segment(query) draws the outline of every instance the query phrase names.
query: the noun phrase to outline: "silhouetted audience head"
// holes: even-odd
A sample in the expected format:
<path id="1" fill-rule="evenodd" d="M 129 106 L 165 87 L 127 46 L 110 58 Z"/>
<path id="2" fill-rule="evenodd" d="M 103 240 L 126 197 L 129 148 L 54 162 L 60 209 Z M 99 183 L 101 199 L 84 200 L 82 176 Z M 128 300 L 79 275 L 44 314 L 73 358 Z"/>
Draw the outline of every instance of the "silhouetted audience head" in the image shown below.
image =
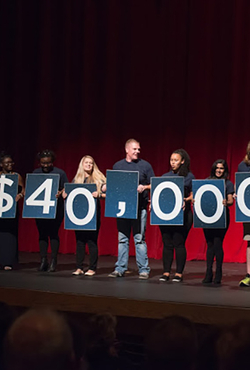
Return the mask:
<path id="1" fill-rule="evenodd" d="M 170 316 L 160 321 L 150 332 L 146 340 L 146 348 L 147 364 L 149 369 L 158 369 L 184 370 L 182 369 L 188 370 L 194 368 L 197 352 L 197 336 L 194 324 L 186 318 L 178 316 Z"/>
<path id="2" fill-rule="evenodd" d="M 67 321 L 69 325 L 71 332 L 73 340 L 73 345 L 75 360 L 76 368 L 78 369 L 82 369 L 86 367 L 85 364 L 85 343 L 86 339 L 84 334 L 85 332 L 85 328 L 86 324 L 84 320 L 80 320 L 75 317 L 71 315 L 67 317 Z"/>
<path id="3" fill-rule="evenodd" d="M 98 314 L 91 317 L 89 321 L 87 326 L 86 343 L 86 360 L 88 363 L 90 369 L 113 369 L 117 367 L 117 353 L 115 345 L 116 341 L 116 318 L 107 312 L 103 314 Z"/>
<path id="4" fill-rule="evenodd" d="M 0 369 L 4 368 L 3 367 L 3 342 L 6 334 L 9 328 L 13 322 L 16 316 L 16 315 L 12 308 L 7 304 L 3 302 L 0 302 Z"/>
<path id="5" fill-rule="evenodd" d="M 39 370 L 71 370 L 75 368 L 72 334 L 66 321 L 63 316 L 55 312 L 48 310 L 29 310 L 18 318 L 11 326 L 7 334 L 5 341 L 5 350 L 4 357 L 6 370 L 30 370 L 34 369 Z"/>
<path id="6" fill-rule="evenodd" d="M 217 352 L 218 364 L 218 370 L 233 370 L 244 369 L 249 362 L 249 348 L 250 326 L 250 321 L 243 320 L 225 328 L 222 332 L 217 341 L 216 348 Z"/>
<path id="7" fill-rule="evenodd" d="M 218 338 L 220 337 L 222 331 L 222 327 L 218 325 L 206 325 L 203 335 L 199 335 L 199 346 L 197 358 L 197 362 L 196 369 L 199 370 L 217 370 L 218 366 L 217 343 Z"/>

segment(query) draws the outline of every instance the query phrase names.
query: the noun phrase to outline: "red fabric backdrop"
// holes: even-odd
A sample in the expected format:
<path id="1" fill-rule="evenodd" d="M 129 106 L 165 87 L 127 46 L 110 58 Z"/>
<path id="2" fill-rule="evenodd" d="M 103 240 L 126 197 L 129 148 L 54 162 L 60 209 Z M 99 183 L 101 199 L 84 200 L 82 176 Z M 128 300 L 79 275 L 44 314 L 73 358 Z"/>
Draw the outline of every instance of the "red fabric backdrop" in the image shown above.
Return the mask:
<path id="1" fill-rule="evenodd" d="M 52 148 L 58 156 L 55 165 L 65 170 L 70 180 L 74 177 L 80 158 L 86 154 L 92 155 L 103 172 L 112 167 L 113 163 L 124 157 L 124 142 L 132 136 L 141 142 L 141 156 L 152 164 L 156 175 L 160 176 L 169 169 L 169 156 L 173 150 L 182 147 L 190 154 L 192 171 L 196 177 L 202 179 L 207 177 L 214 159 L 225 158 L 228 162 L 233 182 L 238 163 L 243 159 L 249 136 L 250 102 L 250 2 L 246 0 L 93 0 L 1 0 L 0 5 L 0 90 L 1 150 L 10 150 L 14 157 L 16 170 L 24 176 L 36 167 L 36 153 L 43 148 Z M 224 243 L 225 261 L 245 261 L 245 244 L 242 240 L 242 225 L 234 222 L 234 206 L 231 210 L 232 222 Z M 103 217 L 99 241 L 100 254 L 117 254 L 117 236 L 115 220 Z M 20 251 L 38 251 L 37 233 L 34 221 L 21 219 L 20 224 Z M 187 242 L 188 259 L 205 259 L 205 243 L 201 230 L 192 229 Z M 161 258 L 162 248 L 158 227 L 148 225 L 147 238 L 149 257 Z M 61 253 L 71 253 L 75 251 L 74 232 L 61 230 Z"/>

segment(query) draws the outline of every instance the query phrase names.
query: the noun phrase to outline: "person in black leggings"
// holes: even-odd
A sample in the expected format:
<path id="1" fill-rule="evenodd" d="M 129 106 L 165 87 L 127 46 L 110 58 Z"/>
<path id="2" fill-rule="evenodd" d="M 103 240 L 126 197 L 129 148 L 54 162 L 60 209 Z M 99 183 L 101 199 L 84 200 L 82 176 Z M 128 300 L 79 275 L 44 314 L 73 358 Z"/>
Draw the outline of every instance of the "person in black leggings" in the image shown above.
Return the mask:
<path id="1" fill-rule="evenodd" d="M 208 284 L 213 281 L 215 285 L 216 284 L 220 284 L 222 277 L 222 266 L 224 254 L 223 249 L 223 241 L 229 226 L 230 220 L 229 215 L 229 211 L 228 207 L 233 204 L 234 185 L 228 178 L 228 174 L 229 174 L 227 162 L 223 159 L 217 159 L 213 164 L 211 169 L 211 173 L 209 179 L 225 179 L 226 199 L 223 200 L 223 203 L 226 208 L 226 227 L 218 229 L 203 229 L 207 245 L 206 261 L 207 263 L 206 275 L 202 282 L 204 284 Z M 213 268 L 214 256 L 216 260 L 216 269 L 214 281 L 213 280 Z"/>
<path id="2" fill-rule="evenodd" d="M 81 160 L 79 164 L 77 172 L 72 182 L 81 184 L 86 183 L 91 183 L 96 184 L 96 191 L 92 193 L 93 197 L 97 199 L 96 209 L 97 219 L 97 226 L 96 230 L 75 230 L 76 240 L 76 270 L 72 274 L 77 276 L 85 274 L 87 276 L 91 276 L 95 275 L 97 266 L 98 256 L 98 247 L 97 243 L 100 226 L 101 219 L 100 204 L 100 199 L 105 197 L 105 193 L 101 190 L 103 190 L 103 186 L 106 182 L 106 179 L 104 175 L 99 169 L 92 156 L 86 155 Z M 84 274 L 83 268 L 83 264 L 85 256 L 85 249 L 87 243 L 89 250 L 89 266 L 88 270 Z M 63 194 L 63 198 L 68 197 L 64 190 Z"/>
<path id="3" fill-rule="evenodd" d="M 190 158 L 187 152 L 183 149 L 178 149 L 171 154 L 170 161 L 171 171 L 163 175 L 163 177 L 176 176 L 184 176 L 184 203 L 183 207 L 184 211 L 184 224 L 180 226 L 160 226 L 160 230 L 162 235 L 163 247 L 163 263 L 164 271 L 159 280 L 162 281 L 169 281 L 171 269 L 175 250 L 176 256 L 176 273 L 172 280 L 175 282 L 181 282 L 183 279 L 183 272 L 186 261 L 186 253 L 185 242 L 193 221 L 193 217 L 191 208 L 192 192 L 192 181 L 195 177 L 190 171 Z"/>
<path id="4" fill-rule="evenodd" d="M 38 158 L 40 167 L 34 170 L 33 172 L 39 174 L 60 174 L 59 185 L 59 189 L 57 195 L 58 200 L 57 205 L 56 215 L 55 219 L 36 219 L 36 224 L 39 234 L 39 246 L 41 258 L 41 263 L 37 271 L 42 271 L 55 272 L 57 263 L 57 256 L 60 242 L 58 232 L 64 217 L 64 203 L 61 195 L 64 188 L 64 184 L 68 181 L 66 174 L 64 171 L 54 166 L 55 155 L 53 151 L 47 149 L 38 153 Z M 47 255 L 48 245 L 50 239 L 51 253 L 51 261 L 49 266 Z"/>

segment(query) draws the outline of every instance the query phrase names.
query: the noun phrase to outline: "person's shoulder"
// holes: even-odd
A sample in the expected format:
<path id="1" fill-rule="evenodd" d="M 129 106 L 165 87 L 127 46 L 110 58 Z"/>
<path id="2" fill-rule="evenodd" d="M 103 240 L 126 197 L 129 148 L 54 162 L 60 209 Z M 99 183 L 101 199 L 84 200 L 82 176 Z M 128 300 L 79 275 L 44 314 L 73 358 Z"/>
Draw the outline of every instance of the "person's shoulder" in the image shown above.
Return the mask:
<path id="1" fill-rule="evenodd" d="M 165 177 L 172 176 L 175 174 L 171 171 L 168 172 L 163 174 L 162 177 Z M 177 176 L 178 176 L 178 175 L 177 174 Z"/>
<path id="2" fill-rule="evenodd" d="M 119 167 L 124 166 L 125 162 L 126 163 L 125 159 L 123 159 L 118 161 L 113 165 L 113 169 L 119 169 Z"/>
<path id="3" fill-rule="evenodd" d="M 144 166 L 147 167 L 152 167 L 152 165 L 147 161 L 143 159 L 139 158 L 137 162 L 138 163 L 139 163 Z"/>
<path id="4" fill-rule="evenodd" d="M 41 173 L 42 171 L 41 167 L 39 167 L 35 169 L 34 168 L 33 173 Z"/>
<path id="5" fill-rule="evenodd" d="M 120 160 L 115 163 L 114 165 L 124 164 L 126 162 L 125 158 L 124 158 Z"/>
<path id="6" fill-rule="evenodd" d="M 250 166 L 249 166 L 243 161 L 239 163 L 238 168 L 238 172 L 245 172 L 249 171 L 250 167 Z"/>
<path id="7" fill-rule="evenodd" d="M 57 167 L 53 167 L 53 171 L 52 172 L 60 174 L 65 174 L 66 175 L 65 171 Z"/>
<path id="8" fill-rule="evenodd" d="M 187 176 L 191 179 L 195 179 L 195 177 L 193 173 L 192 172 L 188 172 Z"/>

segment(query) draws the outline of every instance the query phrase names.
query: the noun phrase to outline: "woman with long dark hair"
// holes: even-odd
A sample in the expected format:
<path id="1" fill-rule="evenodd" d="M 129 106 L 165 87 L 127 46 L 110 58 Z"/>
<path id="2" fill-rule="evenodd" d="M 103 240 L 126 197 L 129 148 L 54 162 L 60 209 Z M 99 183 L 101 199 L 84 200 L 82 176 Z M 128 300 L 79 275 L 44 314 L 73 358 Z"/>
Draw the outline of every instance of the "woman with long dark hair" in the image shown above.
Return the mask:
<path id="1" fill-rule="evenodd" d="M 229 211 L 228 207 L 233 204 L 234 185 L 228 178 L 229 172 L 227 162 L 223 159 L 218 159 L 213 163 L 209 179 L 224 179 L 225 181 L 226 198 L 223 201 L 223 203 L 226 208 L 226 227 L 219 229 L 203 229 L 207 245 L 206 261 L 207 265 L 206 274 L 203 280 L 203 284 L 208 284 L 213 281 L 215 285 L 216 284 L 220 284 L 222 277 L 222 266 L 224 254 L 223 249 L 223 241 L 229 226 L 230 220 L 229 215 Z M 214 281 L 213 278 L 213 268 L 214 256 L 216 260 L 216 269 Z"/>
<path id="2" fill-rule="evenodd" d="M 186 253 L 185 242 L 192 224 L 193 218 L 191 207 L 192 193 L 192 181 L 195 177 L 190 170 L 190 158 L 187 152 L 183 149 L 178 149 L 171 154 L 170 161 L 171 171 L 162 175 L 163 177 L 176 176 L 184 176 L 184 197 L 183 201 L 184 217 L 184 224 L 180 226 L 160 226 L 160 230 L 162 235 L 163 247 L 163 261 L 164 271 L 159 280 L 162 281 L 168 281 L 170 278 L 171 268 L 175 250 L 176 256 L 176 272 L 172 280 L 175 282 L 181 282 L 183 279 L 183 272 L 186 261 Z"/>

